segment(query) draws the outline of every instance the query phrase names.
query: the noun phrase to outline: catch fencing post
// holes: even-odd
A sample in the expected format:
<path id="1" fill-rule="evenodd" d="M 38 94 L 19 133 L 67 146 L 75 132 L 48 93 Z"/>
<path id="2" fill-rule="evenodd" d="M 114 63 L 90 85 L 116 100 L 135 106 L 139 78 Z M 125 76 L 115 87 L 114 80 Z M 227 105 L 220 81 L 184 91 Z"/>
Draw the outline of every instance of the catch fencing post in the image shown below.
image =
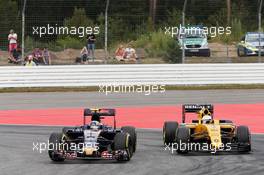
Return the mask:
<path id="1" fill-rule="evenodd" d="M 258 28 L 259 38 L 259 42 L 258 57 L 258 61 L 260 64 L 261 60 L 261 50 L 262 52 L 261 45 L 261 34 L 260 34 L 262 30 L 261 23 L 261 16 L 262 6 L 263 0 L 260 0 L 260 3 L 258 13 Z"/>
<path id="2" fill-rule="evenodd" d="M 105 61 L 103 62 L 107 63 L 108 55 L 108 11 L 110 0 L 107 0 L 106 4 L 105 15 Z"/>
<path id="3" fill-rule="evenodd" d="M 184 30 L 182 41 L 182 62 L 184 65 L 185 61 L 185 43 L 184 45 L 185 39 L 185 14 L 187 2 L 187 0 L 185 0 L 184 3 L 182 14 L 182 28 L 184 29 L 183 32 Z M 181 29 L 180 30 L 181 32 Z"/>
<path id="4" fill-rule="evenodd" d="M 25 35 L 25 11 L 27 0 L 24 0 L 24 2 L 22 12 L 22 49 L 21 47 L 22 51 L 22 60 L 24 57 L 25 53 L 24 49 L 25 51 L 25 37 L 24 39 Z"/>

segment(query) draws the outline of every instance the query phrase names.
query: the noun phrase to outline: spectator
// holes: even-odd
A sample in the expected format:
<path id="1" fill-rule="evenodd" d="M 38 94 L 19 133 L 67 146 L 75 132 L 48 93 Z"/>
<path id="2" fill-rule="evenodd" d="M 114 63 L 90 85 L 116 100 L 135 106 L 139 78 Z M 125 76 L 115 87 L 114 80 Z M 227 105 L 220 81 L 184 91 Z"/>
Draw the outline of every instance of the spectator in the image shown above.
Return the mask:
<path id="1" fill-rule="evenodd" d="M 130 60 L 132 60 L 136 62 L 138 59 L 136 52 L 134 48 L 133 49 L 130 43 L 128 46 L 129 47 L 125 49 L 125 51 L 124 58 Z"/>
<path id="2" fill-rule="evenodd" d="M 87 61 L 88 55 L 88 51 L 86 46 L 84 46 L 81 51 L 80 53 L 80 57 L 76 57 L 76 63 L 83 63 Z"/>
<path id="3" fill-rule="evenodd" d="M 91 57 L 92 58 L 93 62 L 95 58 L 94 56 L 95 46 L 96 38 L 94 34 L 95 33 L 92 33 L 88 35 L 87 38 L 87 44 L 88 54 L 90 58 Z M 91 52 L 92 53 L 92 57 L 91 56 Z"/>
<path id="4" fill-rule="evenodd" d="M 16 51 L 16 49 L 13 49 L 9 54 L 8 61 L 9 59 L 9 63 L 13 63 L 16 64 L 17 62 L 17 61 L 14 56 L 14 54 Z"/>
<path id="5" fill-rule="evenodd" d="M 12 28 L 10 31 L 10 34 L 8 35 L 9 47 L 9 52 L 11 55 L 11 52 L 15 49 L 17 49 L 17 35 Z"/>
<path id="6" fill-rule="evenodd" d="M 33 56 L 33 60 L 36 64 L 45 63 L 43 56 L 43 54 L 41 50 L 42 49 L 36 48 L 35 48 L 32 54 Z"/>
<path id="7" fill-rule="evenodd" d="M 18 47 L 17 49 L 13 49 L 11 52 L 11 56 L 8 58 L 10 63 L 12 63 L 17 64 L 21 62 L 21 51 Z"/>
<path id="8" fill-rule="evenodd" d="M 43 51 L 43 60 L 45 65 L 51 65 L 51 58 L 48 48 L 45 47 Z"/>
<path id="9" fill-rule="evenodd" d="M 81 63 L 86 62 L 88 57 L 88 51 L 86 46 L 84 46 L 80 53 L 81 55 Z"/>
<path id="10" fill-rule="evenodd" d="M 36 64 L 33 60 L 33 55 L 29 55 L 25 64 L 25 66 L 30 66 L 28 67 L 32 66 L 36 66 Z"/>
<path id="11" fill-rule="evenodd" d="M 121 45 L 116 49 L 115 54 L 115 58 L 119 61 L 124 61 L 125 50 L 123 46 L 124 45 Z"/>

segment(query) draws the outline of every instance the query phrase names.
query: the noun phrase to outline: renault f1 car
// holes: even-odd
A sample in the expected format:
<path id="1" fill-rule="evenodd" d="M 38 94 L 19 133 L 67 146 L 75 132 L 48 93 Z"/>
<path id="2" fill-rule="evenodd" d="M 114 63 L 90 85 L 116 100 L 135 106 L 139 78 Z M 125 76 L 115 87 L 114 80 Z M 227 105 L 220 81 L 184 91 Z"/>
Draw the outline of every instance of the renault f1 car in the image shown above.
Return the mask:
<path id="1" fill-rule="evenodd" d="M 213 105 L 204 105 L 191 104 L 187 105 L 182 105 L 182 122 L 179 126 L 178 122 L 170 121 L 165 122 L 163 128 L 163 140 L 165 145 L 177 144 L 176 151 L 179 153 L 187 153 L 190 151 L 210 151 L 214 150 L 213 153 L 221 151 L 232 151 L 247 152 L 251 151 L 251 137 L 249 129 L 247 126 L 235 126 L 232 121 L 228 120 L 219 120 L 213 118 L 213 114 L 214 110 Z M 186 113 L 197 113 L 198 119 L 188 123 L 185 122 L 186 118 Z M 204 150 L 202 148 L 210 148 Z M 210 145 L 206 147 L 203 145 Z"/>
<path id="2" fill-rule="evenodd" d="M 252 32 L 247 32 L 245 36 L 241 39 L 240 43 L 238 43 L 237 48 L 237 54 L 239 57 L 244 56 L 254 56 L 258 55 L 258 54 L 260 50 L 262 56 L 264 53 L 264 33 Z"/>
<path id="3" fill-rule="evenodd" d="M 73 127 L 64 127 L 61 133 L 51 133 L 49 140 L 49 149 L 48 153 L 51 160 L 56 161 L 63 161 L 66 159 L 102 159 L 122 161 L 129 161 L 133 155 L 136 150 L 137 136 L 136 132 L 134 127 L 130 126 L 125 126 L 120 129 L 116 129 L 115 109 L 85 109 L 83 117 L 83 126 Z M 106 116 L 113 117 L 113 126 L 109 126 L 102 123 Z M 91 117 L 90 121 L 87 125 L 87 117 Z"/>

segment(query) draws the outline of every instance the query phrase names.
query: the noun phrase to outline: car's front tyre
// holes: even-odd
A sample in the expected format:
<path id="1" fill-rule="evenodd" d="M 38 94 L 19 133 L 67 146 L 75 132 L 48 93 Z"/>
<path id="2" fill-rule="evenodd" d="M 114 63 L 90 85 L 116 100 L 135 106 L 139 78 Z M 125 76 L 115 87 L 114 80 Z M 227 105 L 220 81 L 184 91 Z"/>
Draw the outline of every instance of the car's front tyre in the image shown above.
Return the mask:
<path id="1" fill-rule="evenodd" d="M 178 147 L 177 152 L 177 153 L 182 154 L 184 153 L 188 153 L 189 149 L 188 151 L 190 139 L 190 132 L 189 128 L 185 127 L 179 127 L 177 131 L 177 136 L 176 141 L 178 142 L 176 142 Z"/>
<path id="2" fill-rule="evenodd" d="M 65 160 L 65 159 L 63 155 L 60 151 L 61 151 L 60 146 L 61 148 L 62 138 L 62 133 L 53 133 L 50 135 L 49 142 L 49 148 L 48 153 L 51 160 L 56 162 L 60 162 Z"/>
<path id="3" fill-rule="evenodd" d="M 243 147 L 243 149 L 241 149 L 241 152 L 247 152 L 251 151 L 251 135 L 248 127 L 246 126 L 238 126 L 236 130 L 236 136 L 238 145 L 242 145 Z"/>
<path id="4" fill-rule="evenodd" d="M 123 156 L 122 155 L 119 159 L 118 157 L 118 161 L 129 161 L 133 155 L 133 147 L 131 138 L 129 134 L 124 132 L 119 132 L 121 133 L 117 133 L 114 138 L 114 151 L 126 151 L 127 155 L 125 157 Z"/>
<path id="5" fill-rule="evenodd" d="M 133 149 L 133 154 L 136 150 L 137 142 L 137 135 L 135 127 L 129 126 L 125 126 L 121 128 L 122 131 L 127 132 L 130 136 L 132 141 Z"/>

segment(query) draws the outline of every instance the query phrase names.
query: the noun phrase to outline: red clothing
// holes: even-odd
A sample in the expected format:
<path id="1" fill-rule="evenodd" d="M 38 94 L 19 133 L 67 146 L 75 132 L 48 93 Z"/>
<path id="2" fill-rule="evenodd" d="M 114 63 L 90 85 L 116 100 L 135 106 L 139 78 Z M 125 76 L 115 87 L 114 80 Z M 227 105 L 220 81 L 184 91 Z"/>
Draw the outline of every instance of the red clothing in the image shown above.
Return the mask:
<path id="1" fill-rule="evenodd" d="M 13 51 L 11 50 L 17 49 L 17 43 L 10 43 L 9 46 L 9 52 Z"/>
<path id="2" fill-rule="evenodd" d="M 116 56 L 123 56 L 125 51 L 123 48 L 119 48 L 116 53 Z"/>

